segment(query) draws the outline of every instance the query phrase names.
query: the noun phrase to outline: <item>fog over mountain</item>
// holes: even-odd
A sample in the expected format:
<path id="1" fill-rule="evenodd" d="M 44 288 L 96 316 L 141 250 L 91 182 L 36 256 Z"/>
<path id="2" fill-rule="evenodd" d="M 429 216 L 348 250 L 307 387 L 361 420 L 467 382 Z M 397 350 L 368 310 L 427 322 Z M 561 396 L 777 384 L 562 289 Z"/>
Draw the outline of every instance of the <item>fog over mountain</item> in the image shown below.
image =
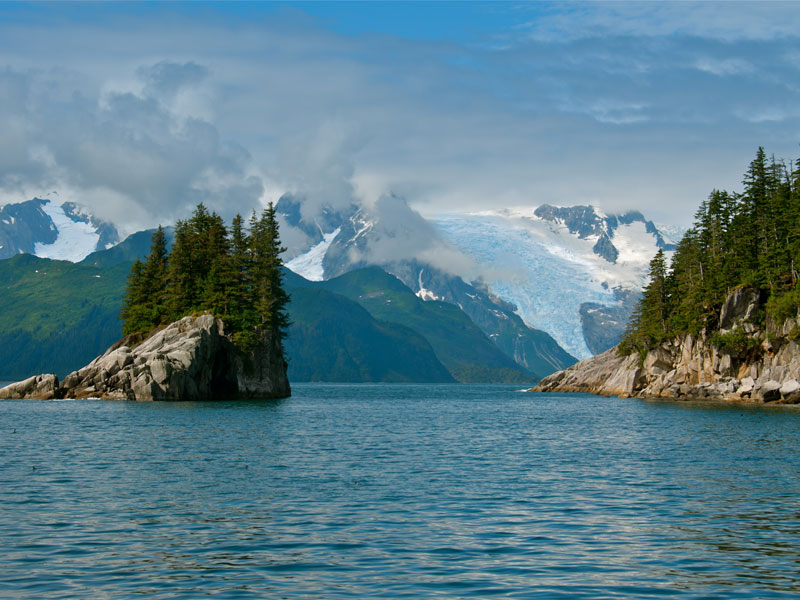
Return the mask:
<path id="1" fill-rule="evenodd" d="M 446 12 L 427 4 L 385 5 L 302 4 L 76 5 L 40 10 L 32 5 L 0 6 L 0 124 L 5 138 L 0 154 L 0 204 L 24 201 L 57 190 L 62 200 L 79 202 L 126 233 L 185 215 L 200 200 L 227 216 L 256 209 L 288 192 L 304 196 L 307 216 L 324 206 L 345 208 L 355 203 L 367 208 L 394 194 L 425 215 L 484 210 L 517 205 L 593 205 L 615 214 L 638 208 L 656 222 L 681 225 L 713 187 L 737 188 L 742 167 L 758 145 L 769 144 L 781 157 L 792 158 L 800 138 L 798 12 L 792 4 L 680 4 L 581 4 L 559 3 L 451 5 Z"/>

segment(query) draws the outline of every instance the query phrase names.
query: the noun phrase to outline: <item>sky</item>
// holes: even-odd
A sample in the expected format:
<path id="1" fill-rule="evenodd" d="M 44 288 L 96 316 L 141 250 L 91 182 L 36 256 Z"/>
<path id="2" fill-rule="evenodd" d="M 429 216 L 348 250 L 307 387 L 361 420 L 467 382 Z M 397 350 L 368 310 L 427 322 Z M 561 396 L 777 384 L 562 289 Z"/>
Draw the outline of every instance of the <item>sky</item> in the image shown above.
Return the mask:
<path id="1" fill-rule="evenodd" d="M 275 201 L 286 191 L 307 198 L 303 208 L 309 215 L 324 205 L 372 204 L 389 193 L 403 198 L 425 215 L 548 203 L 559 205 L 593 204 L 611 213 L 635 208 L 659 223 L 685 225 L 712 188 L 740 190 L 742 175 L 760 145 L 781 160 L 800 157 L 800 3 L 607 2 L 183 3 L 0 3 L 0 205 L 41 196 L 77 201 L 129 231 L 185 217 L 200 200 L 227 217 Z"/>

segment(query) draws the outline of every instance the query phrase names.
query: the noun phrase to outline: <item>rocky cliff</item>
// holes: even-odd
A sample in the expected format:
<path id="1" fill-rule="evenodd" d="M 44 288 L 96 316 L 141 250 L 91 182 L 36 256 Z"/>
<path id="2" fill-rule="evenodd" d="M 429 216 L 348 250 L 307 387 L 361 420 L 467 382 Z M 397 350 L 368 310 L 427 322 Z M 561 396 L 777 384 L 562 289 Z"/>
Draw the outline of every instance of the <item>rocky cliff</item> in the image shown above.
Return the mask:
<path id="1" fill-rule="evenodd" d="M 615 348 L 545 378 L 531 391 L 546 392 L 581 392 L 605 395 L 691 399 L 712 399 L 763 402 L 800 403 L 800 348 L 797 343 L 800 326 L 800 317 L 764 327 L 756 324 L 763 303 L 757 292 L 742 288 L 728 296 L 720 314 L 720 329 L 712 335 L 702 333 L 698 336 L 684 335 L 664 343 L 642 356 L 635 354 L 621 356 Z"/>
<path id="2" fill-rule="evenodd" d="M 68 375 L 61 383 L 55 375 L 39 375 L 0 389 L 0 399 L 19 398 L 51 399 L 62 398 L 95 398 L 145 401 L 162 400 L 202 400 L 237 397 L 280 398 L 291 394 L 278 338 L 266 335 L 249 356 L 245 356 L 225 335 L 223 323 L 208 313 L 200 316 L 189 316 L 153 333 L 145 339 L 129 336 L 116 344 L 88 365 Z"/>

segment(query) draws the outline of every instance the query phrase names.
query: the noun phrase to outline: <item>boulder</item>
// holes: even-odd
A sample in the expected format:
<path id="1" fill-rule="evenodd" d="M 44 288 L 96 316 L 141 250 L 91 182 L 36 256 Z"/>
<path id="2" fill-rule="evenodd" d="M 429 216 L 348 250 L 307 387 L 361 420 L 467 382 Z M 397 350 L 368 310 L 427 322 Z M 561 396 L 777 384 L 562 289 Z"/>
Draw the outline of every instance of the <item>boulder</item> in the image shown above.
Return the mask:
<path id="1" fill-rule="evenodd" d="M 58 377 L 53 374 L 45 374 L 31 377 L 20 382 L 14 383 L 0 389 L 0 399 L 17 399 L 28 398 L 44 400 L 50 400 L 58 397 L 59 383 Z"/>
<path id="2" fill-rule="evenodd" d="M 756 398 L 760 398 L 765 402 L 773 402 L 781 399 L 781 395 L 780 391 L 781 385 L 779 382 L 772 380 L 768 380 L 756 387 L 753 393 Z"/>

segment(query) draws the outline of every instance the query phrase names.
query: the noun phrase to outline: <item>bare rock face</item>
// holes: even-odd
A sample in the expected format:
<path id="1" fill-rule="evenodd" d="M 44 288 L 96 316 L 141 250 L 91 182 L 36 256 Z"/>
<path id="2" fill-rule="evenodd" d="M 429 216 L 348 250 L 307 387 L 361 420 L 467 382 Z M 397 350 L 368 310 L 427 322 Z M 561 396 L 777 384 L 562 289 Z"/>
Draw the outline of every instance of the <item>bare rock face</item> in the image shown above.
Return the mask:
<path id="1" fill-rule="evenodd" d="M 789 319 L 784 323 L 775 325 L 769 336 L 750 321 L 759 307 L 760 300 L 757 292 L 743 288 L 729 295 L 723 307 L 720 322 L 723 331 L 744 331 L 756 342 L 754 351 L 743 357 L 724 353 L 712 344 L 704 334 L 696 337 L 689 335 L 679 336 L 653 349 L 641 360 L 638 355 L 620 356 L 615 348 L 545 378 L 531 391 L 546 392 L 581 392 L 607 395 L 688 399 L 712 399 L 793 404 L 800 403 L 800 348 L 790 333 L 800 329 L 800 319 Z"/>
<path id="2" fill-rule="evenodd" d="M 758 307 L 760 296 L 757 291 L 747 288 L 739 288 L 728 295 L 725 302 L 722 307 L 720 315 L 720 329 L 725 330 L 732 328 L 736 323 L 749 320 Z"/>
<path id="3" fill-rule="evenodd" d="M 59 384 L 58 379 L 55 375 L 50 374 L 34 376 L 0 389 L 0 399 L 19 399 L 33 397 L 43 399 L 53 399 L 58 397 Z"/>
<path id="4" fill-rule="evenodd" d="M 638 386 L 642 370 L 637 366 L 635 356 L 623 357 L 618 354 L 615 347 L 601 354 L 572 366 L 566 370 L 555 373 L 541 380 L 537 387 L 532 391 L 551 392 L 575 392 L 590 393 L 602 395 L 617 395 L 622 396 L 634 394 Z"/>
<path id="5" fill-rule="evenodd" d="M 222 322 L 209 314 L 185 317 L 152 334 L 138 345 L 134 345 L 137 340 L 131 337 L 123 339 L 85 367 L 68 375 L 60 385 L 55 375 L 38 376 L 0 390 L 0 397 L 49 399 L 56 398 L 91 398 L 148 401 L 161 400 L 202 400 L 238 397 L 278 398 L 290 396 L 290 389 L 279 341 L 266 334 L 250 356 L 244 356 L 225 335 Z"/>

